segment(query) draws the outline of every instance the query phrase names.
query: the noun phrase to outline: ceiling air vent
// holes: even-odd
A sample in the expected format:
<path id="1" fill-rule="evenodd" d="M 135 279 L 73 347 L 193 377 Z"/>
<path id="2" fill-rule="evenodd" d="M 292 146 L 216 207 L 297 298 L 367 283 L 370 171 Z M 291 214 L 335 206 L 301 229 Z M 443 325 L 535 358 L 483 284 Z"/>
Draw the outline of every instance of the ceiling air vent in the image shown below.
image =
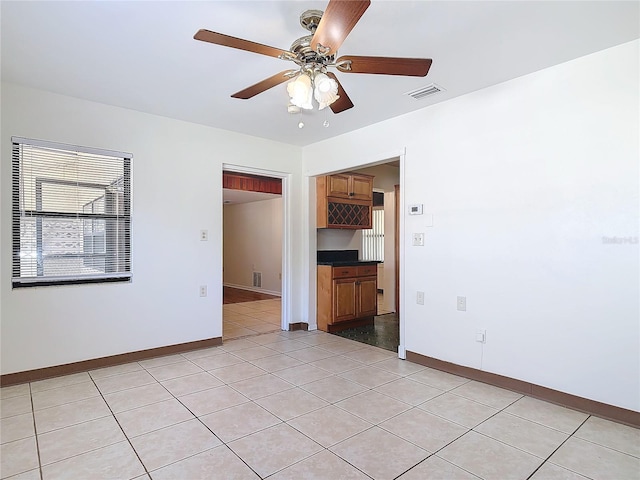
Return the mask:
<path id="1" fill-rule="evenodd" d="M 417 100 L 423 99 L 423 98 L 439 93 L 445 89 L 435 84 L 431 84 L 426 86 L 425 86 L 413 91 L 407 93 L 405 94 L 412 97 Z"/>

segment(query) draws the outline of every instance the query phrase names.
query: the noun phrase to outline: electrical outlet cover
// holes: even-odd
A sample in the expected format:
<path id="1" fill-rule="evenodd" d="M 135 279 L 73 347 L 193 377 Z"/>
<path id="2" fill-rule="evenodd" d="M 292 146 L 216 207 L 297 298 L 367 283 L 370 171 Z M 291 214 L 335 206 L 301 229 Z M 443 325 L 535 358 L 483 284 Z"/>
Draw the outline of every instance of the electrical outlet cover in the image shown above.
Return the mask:
<path id="1" fill-rule="evenodd" d="M 460 311 L 466 311 L 466 297 L 462 296 L 458 296 L 457 299 L 457 310 Z"/>
<path id="2" fill-rule="evenodd" d="M 424 233 L 413 233 L 412 236 L 412 245 L 415 246 L 424 246 Z"/>

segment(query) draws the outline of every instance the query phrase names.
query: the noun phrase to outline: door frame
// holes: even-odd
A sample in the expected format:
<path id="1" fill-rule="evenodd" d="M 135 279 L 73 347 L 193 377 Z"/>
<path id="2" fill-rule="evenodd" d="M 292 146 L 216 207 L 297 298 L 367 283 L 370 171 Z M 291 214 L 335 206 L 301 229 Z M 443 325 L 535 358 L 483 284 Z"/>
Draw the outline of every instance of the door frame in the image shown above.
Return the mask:
<path id="1" fill-rule="evenodd" d="M 291 280 L 292 276 L 291 239 L 291 202 L 289 193 L 291 181 L 291 174 L 288 173 L 252 167 L 223 163 L 222 166 L 222 171 L 248 174 L 275 178 L 279 178 L 282 183 L 282 206 L 283 210 L 282 233 L 282 261 L 281 270 L 282 274 L 281 283 L 281 330 L 288 330 L 290 322 L 292 309 L 291 304 Z M 221 264 L 224 268 L 224 250 L 222 247 L 220 252 Z M 223 202 L 219 208 L 223 208 Z"/>
<path id="2" fill-rule="evenodd" d="M 398 159 L 400 166 L 399 176 L 400 194 L 395 199 L 399 215 L 395 218 L 398 223 L 398 240 L 397 244 L 399 261 L 395 264 L 398 271 L 396 278 L 399 290 L 399 295 L 396 300 L 399 304 L 400 313 L 398 313 L 400 338 L 397 355 L 401 359 L 406 359 L 404 307 L 405 303 L 404 280 L 404 256 L 405 252 L 404 237 L 405 219 L 403 213 L 405 209 L 405 201 L 404 196 L 406 147 L 399 151 L 380 155 L 376 155 L 377 160 L 373 160 L 338 170 L 318 171 L 306 175 L 307 183 L 309 187 L 307 191 L 308 197 L 307 201 L 309 224 L 309 234 L 314 235 L 316 231 L 316 207 L 315 178 L 318 176 L 357 170 L 378 165 L 385 164 Z M 317 249 L 316 239 L 307 237 L 307 244 L 309 257 L 309 285 L 307 310 L 309 317 L 309 325 L 316 325 L 317 305 L 317 285 L 316 281 L 317 271 L 316 253 Z"/>

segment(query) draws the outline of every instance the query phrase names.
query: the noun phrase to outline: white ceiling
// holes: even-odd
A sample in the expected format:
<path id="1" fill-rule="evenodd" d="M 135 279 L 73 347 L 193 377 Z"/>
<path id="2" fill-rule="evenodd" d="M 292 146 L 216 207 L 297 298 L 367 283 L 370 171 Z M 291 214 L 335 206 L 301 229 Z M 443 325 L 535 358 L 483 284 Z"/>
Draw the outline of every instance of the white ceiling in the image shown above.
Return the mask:
<path id="1" fill-rule="evenodd" d="M 374 1 L 344 43 L 338 54 L 420 57 L 433 58 L 432 70 L 423 78 L 337 73 L 355 107 L 336 116 L 327 109 L 303 114 L 305 129 L 296 128 L 301 116 L 286 114 L 287 96 L 285 83 L 248 100 L 232 99 L 230 95 L 269 76 L 295 66 L 292 62 L 192 40 L 197 29 L 204 28 L 284 49 L 307 32 L 299 24 L 299 15 L 308 8 L 325 9 L 326 1 L 293 0 L 281 1 L 122 1 L 47 2 L 1 1 L 1 28 L 2 80 L 76 97 L 234 131 L 296 145 L 306 145 L 625 42 L 640 37 L 639 2 L 470 1 Z M 419 102 L 403 94 L 433 82 L 447 90 Z M 325 119 L 331 121 L 328 129 L 321 126 Z"/>

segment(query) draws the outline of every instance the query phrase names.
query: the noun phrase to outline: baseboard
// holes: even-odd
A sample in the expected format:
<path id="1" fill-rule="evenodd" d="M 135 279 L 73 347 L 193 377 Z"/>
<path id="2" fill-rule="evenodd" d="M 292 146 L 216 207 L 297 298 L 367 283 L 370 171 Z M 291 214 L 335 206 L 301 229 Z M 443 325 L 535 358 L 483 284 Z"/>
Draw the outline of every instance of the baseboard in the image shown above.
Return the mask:
<path id="1" fill-rule="evenodd" d="M 640 427 L 640 412 L 634 411 L 592 400 L 512 378 L 440 360 L 413 352 L 407 350 L 406 357 L 408 361 L 467 378 L 503 388 L 555 404 L 635 427 Z"/>
<path id="2" fill-rule="evenodd" d="M 237 289 L 260 293 L 281 297 L 282 296 L 281 292 L 273 291 L 260 288 L 241 285 L 232 284 L 228 283 L 223 283 L 223 287 L 229 287 Z"/>
<path id="3" fill-rule="evenodd" d="M 150 358 L 185 352 L 210 347 L 222 345 L 222 337 L 216 337 L 201 340 L 137 351 L 92 359 L 60 365 L 25 371 L 1 375 L 0 378 L 0 386 L 4 387 L 12 385 L 30 382 L 76 373 L 133 362 Z"/>
<path id="4" fill-rule="evenodd" d="M 309 327 L 308 323 L 304 322 L 297 322 L 293 323 L 289 323 L 289 331 L 294 331 L 301 330 L 308 331 Z"/>

